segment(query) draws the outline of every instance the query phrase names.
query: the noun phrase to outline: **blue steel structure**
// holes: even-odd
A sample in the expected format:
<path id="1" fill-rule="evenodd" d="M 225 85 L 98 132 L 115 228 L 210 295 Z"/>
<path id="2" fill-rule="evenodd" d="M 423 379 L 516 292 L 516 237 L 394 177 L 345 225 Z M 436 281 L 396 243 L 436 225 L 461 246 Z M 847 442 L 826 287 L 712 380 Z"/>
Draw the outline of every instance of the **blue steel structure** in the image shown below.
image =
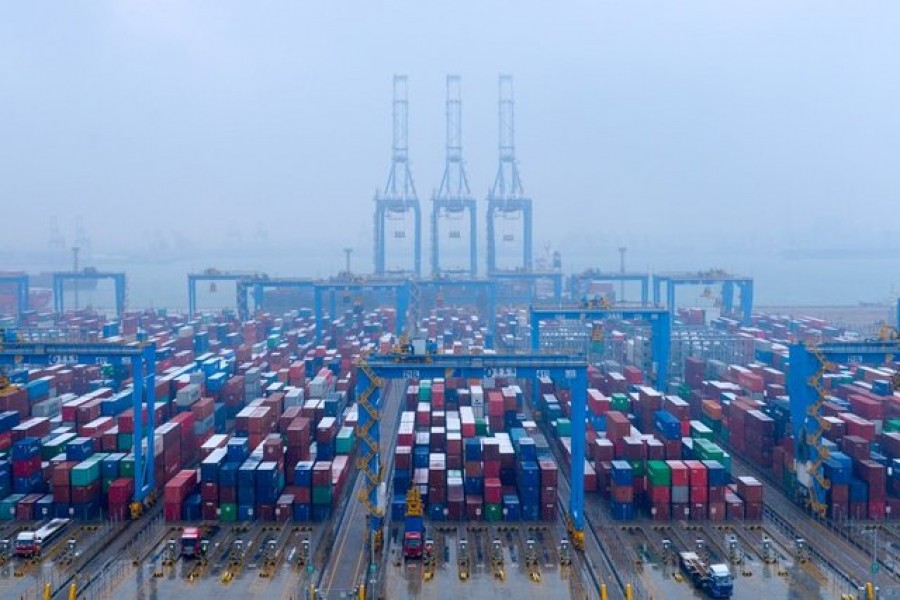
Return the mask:
<path id="1" fill-rule="evenodd" d="M 750 325 L 753 303 L 753 278 L 749 277 L 729 274 L 719 270 L 711 270 L 705 272 L 661 274 L 653 275 L 653 301 L 655 305 L 660 306 L 662 284 L 666 285 L 666 305 L 674 314 L 675 308 L 675 295 L 676 287 L 680 285 L 722 285 L 722 312 L 730 316 L 734 314 L 734 300 L 735 286 L 740 292 L 740 317 L 743 325 Z"/>
<path id="2" fill-rule="evenodd" d="M 116 314 L 120 317 L 124 314 L 126 299 L 126 274 L 122 272 L 104 272 L 88 268 L 81 271 L 53 272 L 53 287 L 54 309 L 56 313 L 60 314 L 64 312 L 64 289 L 65 281 L 73 281 L 88 280 L 97 281 L 105 279 L 114 280 Z"/>
<path id="3" fill-rule="evenodd" d="M 655 384 L 658 390 L 667 390 L 671 340 L 671 315 L 667 309 L 637 307 L 633 308 L 617 307 L 606 308 L 554 307 L 530 307 L 531 346 L 532 352 L 537 353 L 540 349 L 540 322 L 559 319 L 582 321 L 589 319 L 603 319 L 616 318 L 626 320 L 642 320 L 648 322 L 651 328 L 651 349 L 655 366 Z"/>
<path id="4" fill-rule="evenodd" d="M 440 377 L 482 378 L 496 375 L 532 381 L 532 391 L 539 390 L 538 377 L 549 377 L 558 382 L 566 382 L 572 391 L 571 418 L 572 423 L 570 484 L 571 488 L 568 521 L 570 534 L 576 547 L 583 548 L 584 536 L 584 476 L 587 364 L 583 358 L 560 355 L 438 355 L 416 356 L 395 354 L 391 355 L 375 355 L 360 360 L 357 385 L 357 395 L 360 406 L 357 434 L 361 440 L 359 466 L 366 476 L 366 485 L 359 498 L 369 510 L 370 532 L 375 540 L 380 539 L 383 525 L 384 507 L 379 505 L 378 492 L 384 473 L 380 445 L 380 428 L 381 389 L 385 379 L 435 378 Z"/>
<path id="5" fill-rule="evenodd" d="M 833 369 L 835 364 L 867 364 L 878 365 L 890 362 L 900 356 L 900 340 L 838 343 L 814 345 L 792 344 L 789 349 L 788 391 L 790 398 L 790 407 L 792 430 L 797 447 L 795 451 L 798 479 L 809 491 L 806 500 L 812 510 L 821 516 L 825 516 L 827 508 L 826 496 L 830 483 L 825 474 L 823 465 L 830 457 L 829 450 L 820 442 L 823 435 L 831 426 L 822 416 L 822 406 L 828 398 L 821 381 L 825 373 Z"/>
<path id="6" fill-rule="evenodd" d="M 518 169 L 515 153 L 514 108 L 512 77 L 508 75 L 501 75 L 499 79 L 499 163 L 497 175 L 487 198 L 487 274 L 492 277 L 500 270 L 497 266 L 497 238 L 495 227 L 497 219 L 522 220 L 522 261 L 518 269 L 525 272 L 531 271 L 533 264 L 533 221 L 532 200 L 525 196 Z"/>
<path id="7" fill-rule="evenodd" d="M 538 283 L 546 280 L 552 284 L 552 301 L 559 304 L 562 300 L 563 290 L 563 276 L 561 272 L 557 271 L 538 272 L 532 271 L 498 271 L 490 274 L 489 278 L 497 283 L 497 298 L 500 303 L 527 304 L 532 303 L 538 300 Z"/>
<path id="8" fill-rule="evenodd" d="M 0 285 L 11 284 L 16 287 L 17 309 L 17 317 L 21 320 L 24 313 L 28 310 L 29 300 L 29 278 L 27 274 L 23 273 L 0 273 Z"/>
<path id="9" fill-rule="evenodd" d="M 395 75 L 393 82 L 393 138 L 391 167 L 385 189 L 375 197 L 376 208 L 374 220 L 375 232 L 375 275 L 382 276 L 395 271 L 388 271 L 386 263 L 386 222 L 392 218 L 405 218 L 409 213 L 413 213 L 414 241 L 413 253 L 414 263 L 412 273 L 417 277 L 421 276 L 422 234 L 421 229 L 421 209 L 408 161 L 408 113 L 407 80 L 406 76 Z"/>
<path id="10" fill-rule="evenodd" d="M 126 360 L 131 366 L 133 392 L 134 436 L 135 481 L 134 502 L 141 503 L 149 498 L 155 487 L 153 462 L 155 425 L 154 420 L 156 349 L 155 343 L 114 344 L 110 343 L 77 343 L 33 341 L 20 341 L 12 331 L 13 335 L 5 335 L 0 350 L 0 365 L 45 365 L 67 362 L 95 363 L 103 361 L 120 366 Z M 146 455 L 142 445 L 146 433 Z"/>
<path id="11" fill-rule="evenodd" d="M 646 307 L 649 303 L 649 289 L 650 277 L 649 273 L 629 272 L 624 273 L 618 272 L 603 272 L 595 269 L 591 269 L 579 274 L 571 275 L 569 281 L 569 294 L 570 300 L 577 302 L 587 295 L 591 282 L 638 282 L 641 287 L 641 305 Z"/>
<path id="12" fill-rule="evenodd" d="M 463 274 L 474 278 L 477 274 L 477 204 L 471 193 L 462 155 L 461 97 L 459 76 L 447 75 L 446 120 L 447 134 L 445 167 L 439 191 L 432 197 L 431 233 L 432 239 L 432 276 L 437 277 L 443 274 Z M 440 255 L 441 241 L 440 221 L 461 220 L 465 214 L 469 217 L 469 268 L 445 269 L 441 267 Z M 447 232 L 451 240 L 462 236 L 458 227 Z"/>
<path id="13" fill-rule="evenodd" d="M 212 268 L 204 272 L 188 274 L 188 308 L 189 316 L 194 316 L 197 311 L 197 283 L 202 282 L 217 282 L 222 281 L 233 282 L 237 285 L 236 296 L 236 307 L 238 315 L 241 320 L 246 320 L 249 315 L 249 309 L 246 283 L 262 275 L 227 271 L 219 271 Z"/>
<path id="14" fill-rule="evenodd" d="M 405 317 L 410 304 L 410 285 L 408 280 L 361 280 L 344 282 L 336 281 L 314 283 L 314 310 L 317 342 L 321 342 L 324 326 L 324 307 L 325 295 L 328 294 L 329 308 L 329 314 L 332 319 L 337 315 L 337 294 L 341 293 L 352 294 L 360 294 L 364 292 L 385 292 L 392 295 L 396 310 L 396 333 L 400 333 L 405 322 Z"/>
<path id="15" fill-rule="evenodd" d="M 249 306 L 249 302 L 247 298 L 248 291 L 252 290 L 253 295 L 254 307 L 256 311 L 265 310 L 265 290 L 274 288 L 279 289 L 287 288 L 301 290 L 308 290 L 312 294 L 316 283 L 313 279 L 305 278 L 289 278 L 285 277 L 281 278 L 263 276 L 240 280 L 238 283 L 238 294 L 244 296 L 242 301 L 244 306 Z"/>

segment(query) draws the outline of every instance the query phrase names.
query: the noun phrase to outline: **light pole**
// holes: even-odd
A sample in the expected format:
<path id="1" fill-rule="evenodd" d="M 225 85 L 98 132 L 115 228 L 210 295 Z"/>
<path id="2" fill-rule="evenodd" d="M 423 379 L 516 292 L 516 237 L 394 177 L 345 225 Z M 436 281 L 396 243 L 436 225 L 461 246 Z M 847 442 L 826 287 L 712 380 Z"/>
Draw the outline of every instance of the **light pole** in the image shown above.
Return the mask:
<path id="1" fill-rule="evenodd" d="M 77 312 L 79 308 L 79 289 L 80 283 L 77 278 L 73 280 L 74 286 L 74 301 L 75 311 Z M 73 272 L 77 274 L 78 270 L 78 259 L 80 248 L 77 246 L 72 247 L 73 261 Z"/>
<path id="2" fill-rule="evenodd" d="M 345 271 L 349 277 L 350 272 L 351 260 L 351 255 L 353 251 L 353 248 L 347 247 L 342 250 L 346 256 L 346 262 Z"/>
<path id="3" fill-rule="evenodd" d="M 871 529 L 865 529 L 861 532 L 864 534 L 872 534 L 872 561 L 870 569 L 870 573 L 873 579 L 872 583 L 875 589 L 876 597 L 878 593 L 878 576 L 879 566 L 877 560 L 877 551 L 878 529 L 877 525 Z"/>

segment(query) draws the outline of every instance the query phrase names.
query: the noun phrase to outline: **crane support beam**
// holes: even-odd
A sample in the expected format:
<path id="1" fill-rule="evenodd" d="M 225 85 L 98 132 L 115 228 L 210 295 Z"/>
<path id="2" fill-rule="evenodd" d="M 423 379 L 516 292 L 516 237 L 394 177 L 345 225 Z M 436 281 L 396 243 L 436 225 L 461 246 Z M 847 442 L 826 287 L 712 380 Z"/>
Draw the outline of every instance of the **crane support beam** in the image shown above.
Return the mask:
<path id="1" fill-rule="evenodd" d="M 552 301 L 559 304 L 562 300 L 563 284 L 563 276 L 561 272 L 555 271 L 542 272 L 528 271 L 496 271 L 488 274 L 488 278 L 498 283 L 497 297 L 499 301 L 513 303 L 532 303 L 538 300 L 538 291 L 537 287 L 539 282 L 546 281 L 552 283 Z M 514 289 L 517 284 L 527 284 L 527 290 L 523 293 L 519 290 Z"/>
<path id="2" fill-rule="evenodd" d="M 651 348 L 656 376 L 655 384 L 658 389 L 667 390 L 671 339 L 671 314 L 665 309 L 641 307 L 629 308 L 619 307 L 604 308 L 554 307 L 530 307 L 531 345 L 532 352 L 537 353 L 540 349 L 540 322 L 559 319 L 579 321 L 615 318 L 626 320 L 642 320 L 648 322 L 651 328 Z"/>
<path id="3" fill-rule="evenodd" d="M 570 300 L 577 302 L 589 292 L 589 287 L 592 282 L 601 282 L 605 283 L 618 282 L 638 282 L 641 286 L 641 306 L 648 306 L 649 302 L 649 293 L 650 277 L 649 273 L 628 273 L 602 272 L 598 270 L 589 270 L 582 273 L 570 275 L 569 284 L 569 292 Z"/>
<path id="4" fill-rule="evenodd" d="M 115 305 L 116 313 L 119 317 L 123 316 L 126 303 L 126 274 L 122 272 L 105 272 L 91 270 L 58 272 L 52 273 L 53 284 L 54 311 L 59 314 L 64 313 L 64 288 L 66 280 L 76 282 L 85 280 L 94 281 L 109 279 L 113 281 L 115 293 Z"/>
<path id="5" fill-rule="evenodd" d="M 572 423 L 571 452 L 571 491 L 569 509 L 569 518 L 576 532 L 584 533 L 584 493 L 585 431 L 587 383 L 587 363 L 583 358 L 561 355 L 439 355 L 417 356 L 395 355 L 374 355 L 365 360 L 366 367 L 359 369 L 357 392 L 378 388 L 381 379 L 423 379 L 443 377 L 480 378 L 500 375 L 514 379 L 524 379 L 532 382 L 532 392 L 539 390 L 538 380 L 542 377 L 548 377 L 569 387 L 572 393 L 571 418 Z M 365 411 L 360 411 L 360 427 L 364 427 L 364 415 Z M 372 518 L 369 523 L 380 524 L 380 519 Z M 377 460 L 371 464 L 374 469 L 380 468 Z"/>
<path id="6" fill-rule="evenodd" d="M 829 483 L 822 468 L 822 457 L 819 451 L 821 437 L 824 431 L 821 425 L 824 394 L 821 385 L 822 375 L 834 364 L 858 364 L 879 365 L 891 361 L 900 355 L 900 340 L 886 340 L 888 341 L 838 342 L 815 345 L 794 344 L 789 347 L 790 368 L 788 374 L 788 385 L 792 430 L 797 446 L 795 453 L 799 479 L 810 491 L 810 502 L 824 508 L 826 493 Z"/>
<path id="7" fill-rule="evenodd" d="M 337 293 L 358 294 L 364 292 L 385 293 L 390 296 L 395 304 L 397 316 L 395 333 L 399 334 L 402 329 L 410 300 L 410 286 L 408 281 L 400 280 L 382 280 L 377 281 L 322 282 L 313 284 L 314 296 L 314 310 L 317 342 L 321 342 L 324 329 L 324 303 L 327 296 L 329 302 L 330 316 L 333 320 L 337 312 Z"/>
<path id="8" fill-rule="evenodd" d="M 722 297 L 722 313 L 728 315 L 735 315 L 734 299 L 735 287 L 740 295 L 740 318 L 743 325 L 750 325 L 752 316 L 754 280 L 750 277 L 729 274 L 720 271 L 668 274 L 652 275 L 653 304 L 660 307 L 662 288 L 665 284 L 666 294 L 665 306 L 675 313 L 676 286 L 701 285 L 710 286 L 721 285 Z"/>
<path id="9" fill-rule="evenodd" d="M 253 274 L 228 272 L 188 273 L 188 310 L 189 316 L 194 316 L 197 311 L 197 284 L 201 282 L 233 282 L 237 285 L 236 298 L 236 307 L 240 320 L 247 320 L 249 313 L 249 306 L 247 300 L 247 288 L 244 282 L 251 281 L 262 276 Z"/>
<path id="10" fill-rule="evenodd" d="M 27 274 L 23 273 L 0 273 L 0 285 L 10 284 L 15 286 L 16 290 L 16 304 L 17 318 L 21 321 L 25 313 L 29 308 L 29 278 Z"/>

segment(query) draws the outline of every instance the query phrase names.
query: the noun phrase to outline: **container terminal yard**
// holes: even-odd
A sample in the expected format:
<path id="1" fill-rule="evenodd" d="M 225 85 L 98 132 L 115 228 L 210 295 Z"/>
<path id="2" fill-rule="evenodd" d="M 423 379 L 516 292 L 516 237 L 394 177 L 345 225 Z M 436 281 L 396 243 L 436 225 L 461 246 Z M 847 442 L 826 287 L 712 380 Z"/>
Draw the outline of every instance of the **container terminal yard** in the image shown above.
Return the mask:
<path id="1" fill-rule="evenodd" d="M 0 322 L 0 598 L 161 598 L 374 599 L 488 597 L 606 599 L 769 598 L 884 599 L 900 593 L 900 366 L 898 330 L 882 322 L 844 321 L 839 310 L 824 317 L 754 309 L 754 279 L 717 269 L 653 274 L 624 270 L 594 270 L 563 277 L 559 255 L 544 265 L 532 259 L 532 205 L 519 179 L 512 135 L 512 80 L 500 77 L 500 165 L 487 198 L 487 276 L 478 278 L 476 214 L 459 148 L 459 80 L 447 80 L 447 165 L 431 214 L 431 277 L 422 277 L 421 211 L 406 156 L 406 79 L 394 78 L 394 147 L 388 184 L 376 197 L 374 273 L 362 276 L 347 270 L 330 279 L 290 278 L 212 268 L 187 275 L 188 304 L 177 311 L 128 307 L 127 273 L 77 268 L 50 274 L 53 309 L 28 307 L 33 295 L 27 272 L 0 273 L 4 315 Z M 80 308 L 77 282 L 111 281 L 115 291 L 110 312 Z M 464 269 L 442 263 L 442 240 L 460 238 L 465 215 L 471 244 Z M 699 288 L 717 304 L 710 312 L 678 303 L 678 288 Z M 234 289 L 233 308 L 203 309 L 204 289 Z M 501 269 L 499 246 L 521 241 L 519 264 Z M 396 240 L 407 240 L 411 268 L 396 267 Z M 399 214 L 413 219 L 409 238 L 392 223 Z"/>
<path id="2" fill-rule="evenodd" d="M 279 280 L 213 271 L 188 275 L 191 305 L 185 312 L 124 309 L 108 316 L 92 310 L 18 311 L 2 319 L 3 390 L 0 394 L 0 587 L 4 598 L 153 598 L 179 594 L 244 598 L 434 598 L 460 595 L 595 598 L 863 598 L 888 597 L 897 589 L 900 495 L 892 462 L 900 457 L 900 403 L 895 402 L 897 338 L 889 326 L 870 339 L 818 318 L 761 313 L 741 303 L 716 316 L 660 303 L 620 304 L 571 279 L 557 301 L 552 287 L 532 286 L 533 297 L 499 301 L 530 289 L 506 280 L 363 277 L 289 281 L 310 300 L 278 315 L 265 304 L 280 301 Z M 234 281 L 235 309 L 207 312 L 197 307 L 197 285 L 210 279 Z M 704 271 L 693 285 L 726 287 L 732 277 Z"/>

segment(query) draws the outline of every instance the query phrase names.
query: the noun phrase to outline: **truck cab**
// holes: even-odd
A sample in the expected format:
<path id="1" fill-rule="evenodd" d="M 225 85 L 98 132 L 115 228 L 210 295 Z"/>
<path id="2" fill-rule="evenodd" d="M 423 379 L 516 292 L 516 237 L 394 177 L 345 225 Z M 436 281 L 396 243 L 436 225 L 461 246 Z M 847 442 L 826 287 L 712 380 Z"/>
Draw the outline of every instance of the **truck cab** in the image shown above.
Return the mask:
<path id="1" fill-rule="evenodd" d="M 424 529 L 421 517 L 407 517 L 405 527 L 403 541 L 403 551 L 405 559 L 418 559 L 422 558 L 423 550 L 423 531 Z"/>
<path id="2" fill-rule="evenodd" d="M 181 556 L 184 558 L 193 558 L 198 557 L 200 553 L 201 537 L 199 528 L 195 527 L 185 527 L 182 533 L 181 540 Z"/>
<path id="3" fill-rule="evenodd" d="M 15 554 L 20 557 L 30 557 L 36 555 L 40 549 L 40 544 L 36 534 L 34 531 L 25 531 L 20 533 L 16 536 L 14 546 Z"/>
<path id="4" fill-rule="evenodd" d="M 726 564 L 714 564 L 710 566 L 710 572 L 708 586 L 710 595 L 715 598 L 730 598 L 733 593 L 733 577 Z"/>

